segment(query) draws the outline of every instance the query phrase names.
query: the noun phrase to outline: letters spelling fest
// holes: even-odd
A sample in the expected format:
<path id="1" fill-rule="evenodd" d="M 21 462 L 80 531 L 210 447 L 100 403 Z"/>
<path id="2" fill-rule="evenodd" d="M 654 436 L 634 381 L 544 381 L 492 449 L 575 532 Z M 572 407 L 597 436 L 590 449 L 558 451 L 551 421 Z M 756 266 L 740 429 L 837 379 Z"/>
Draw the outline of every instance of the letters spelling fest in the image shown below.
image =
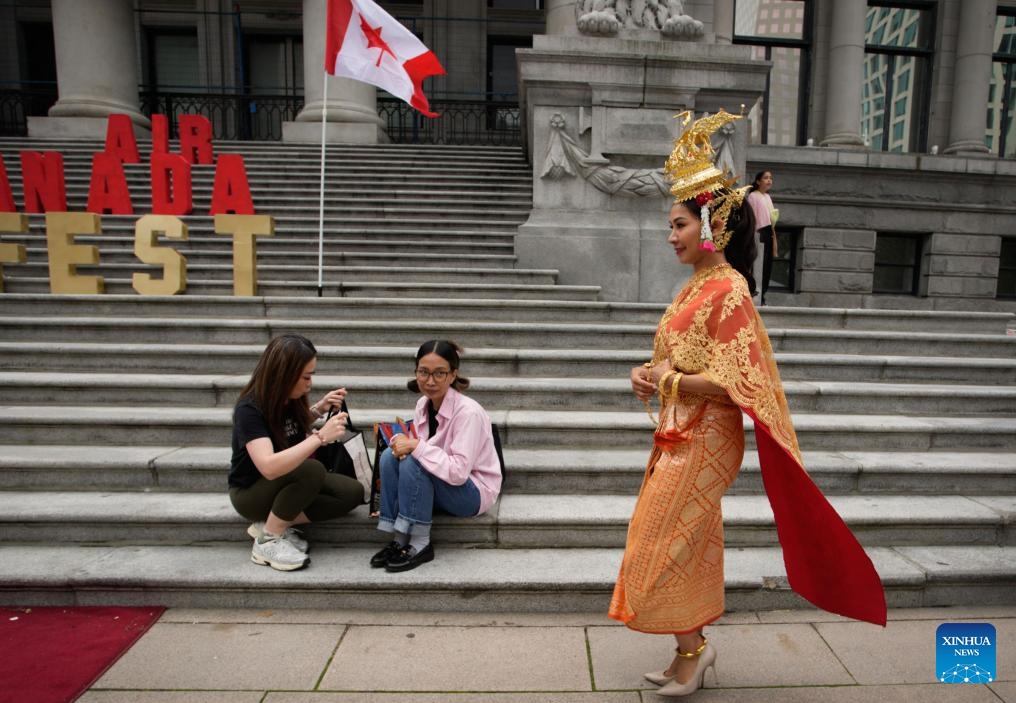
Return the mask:
<path id="1" fill-rule="evenodd" d="M 191 166 L 214 164 L 215 172 L 209 215 L 213 216 L 215 233 L 233 237 L 233 295 L 256 295 L 256 237 L 274 234 L 274 219 L 269 216 L 255 214 L 243 158 L 236 154 L 213 155 L 211 122 L 201 115 L 179 115 L 180 154 L 169 153 L 168 121 L 165 115 L 153 115 L 150 165 L 152 212 L 139 218 L 135 226 L 135 254 L 145 264 L 163 267 L 161 279 L 146 273 L 133 273 L 133 287 L 141 295 L 173 295 L 186 289 L 186 258 L 174 249 L 157 245 L 159 233 L 171 240 L 187 240 L 188 226 L 178 217 L 193 213 Z M 105 292 L 102 276 L 77 274 L 77 266 L 99 264 L 98 247 L 74 243 L 75 235 L 101 234 L 101 214 L 130 215 L 134 213 L 123 165 L 141 163 L 131 120 L 126 114 L 109 115 L 104 151 L 93 156 L 86 212 L 67 212 L 63 156 L 58 152 L 21 151 L 20 155 L 24 198 L 24 213 L 44 213 L 51 293 L 94 294 Z M 29 231 L 27 214 L 17 212 L 5 163 L 0 155 L 0 233 L 21 233 Z M 4 264 L 24 263 L 27 257 L 24 245 L 0 242 L 0 275 Z"/>

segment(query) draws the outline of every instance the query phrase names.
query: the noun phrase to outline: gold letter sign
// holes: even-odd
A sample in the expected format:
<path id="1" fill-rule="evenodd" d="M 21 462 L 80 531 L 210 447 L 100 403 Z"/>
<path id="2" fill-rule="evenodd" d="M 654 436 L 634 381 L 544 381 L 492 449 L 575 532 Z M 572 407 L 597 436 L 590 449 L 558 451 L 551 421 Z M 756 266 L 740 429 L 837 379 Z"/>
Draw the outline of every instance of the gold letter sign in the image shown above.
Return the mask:
<path id="1" fill-rule="evenodd" d="M 27 258 L 25 245 L 13 243 L 0 243 L 0 293 L 4 292 L 3 279 L 3 263 L 25 263 Z M 26 214 L 2 212 L 0 216 L 0 232 L 9 233 L 22 233 L 28 231 L 28 219 Z"/>
<path id="2" fill-rule="evenodd" d="M 47 212 L 45 218 L 48 250 L 51 292 L 57 294 L 96 294 L 104 292 L 104 279 L 100 276 L 77 275 L 76 270 L 78 265 L 97 265 L 100 259 L 97 246 L 80 245 L 74 244 L 74 234 L 99 234 L 101 219 L 99 215 L 90 213 L 58 212 Z"/>
<path id="3" fill-rule="evenodd" d="M 233 235 L 234 296 L 253 296 L 257 294 L 256 242 L 255 237 L 261 235 L 271 237 L 274 233 L 274 219 L 267 215 L 253 215 L 219 214 L 214 217 L 215 232 L 219 234 Z"/>
<path id="4" fill-rule="evenodd" d="M 155 279 L 150 273 L 134 273 L 132 280 L 133 287 L 140 295 L 174 295 L 183 291 L 186 287 L 186 258 L 174 249 L 157 246 L 157 235 L 162 232 L 168 239 L 188 240 L 188 226 L 177 217 L 168 215 L 148 215 L 142 216 L 136 223 L 134 252 L 138 259 L 147 264 L 163 265 L 163 278 Z"/>

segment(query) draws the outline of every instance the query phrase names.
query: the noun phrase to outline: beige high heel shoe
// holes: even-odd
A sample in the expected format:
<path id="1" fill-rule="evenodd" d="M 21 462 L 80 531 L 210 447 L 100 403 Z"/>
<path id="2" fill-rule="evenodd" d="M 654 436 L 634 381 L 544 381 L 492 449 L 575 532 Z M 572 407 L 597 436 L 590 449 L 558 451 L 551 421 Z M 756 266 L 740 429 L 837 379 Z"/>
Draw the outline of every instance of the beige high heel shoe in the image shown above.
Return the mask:
<path id="1" fill-rule="evenodd" d="M 656 672 L 648 672 L 644 674 L 644 678 L 650 682 L 658 686 L 662 686 L 672 680 L 675 676 L 666 674 L 666 669 Z"/>
<path id="2" fill-rule="evenodd" d="M 698 657 L 695 670 L 691 678 L 685 683 L 680 683 L 672 678 L 655 693 L 667 697 L 678 697 L 690 695 L 699 689 L 703 685 L 705 673 L 710 667 L 714 667 L 717 655 L 715 649 L 705 640 L 695 652 L 686 653 L 678 651 L 677 655 L 684 658 Z"/>
<path id="3" fill-rule="evenodd" d="M 674 674 L 667 674 L 667 669 L 666 669 L 655 672 L 648 672 L 643 675 L 645 679 L 657 686 L 661 686 L 669 682 L 674 678 Z M 676 647 L 675 652 L 680 654 L 680 648 Z M 707 642 L 703 636 L 703 643 Z"/>

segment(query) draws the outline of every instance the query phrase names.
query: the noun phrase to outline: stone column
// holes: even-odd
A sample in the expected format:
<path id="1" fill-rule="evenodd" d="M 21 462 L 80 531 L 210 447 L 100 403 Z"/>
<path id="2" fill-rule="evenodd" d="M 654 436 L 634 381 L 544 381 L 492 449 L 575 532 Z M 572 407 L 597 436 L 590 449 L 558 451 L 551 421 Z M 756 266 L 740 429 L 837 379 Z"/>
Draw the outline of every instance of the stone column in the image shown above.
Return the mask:
<path id="1" fill-rule="evenodd" d="M 734 32 L 735 13 L 734 0 L 714 0 L 713 8 L 714 12 L 713 31 L 714 31 L 716 43 L 721 44 L 731 44 Z"/>
<path id="2" fill-rule="evenodd" d="M 965 0 L 960 11 L 959 27 L 953 83 L 954 87 L 953 93 L 948 146 L 944 153 L 978 155 L 991 153 L 985 143 L 985 114 L 989 96 L 996 11 L 996 0 Z"/>
<path id="3" fill-rule="evenodd" d="M 861 149 L 865 147 L 860 131 L 865 33 L 866 0 L 836 0 L 833 4 L 828 63 L 825 137 L 822 141 L 822 146 L 853 149 Z"/>
<path id="4" fill-rule="evenodd" d="M 326 111 L 326 141 L 330 143 L 362 143 L 373 144 L 388 141 L 377 113 L 376 89 L 373 85 L 342 77 L 328 76 L 327 106 L 324 99 L 324 53 L 327 0 L 303 0 L 304 106 L 293 122 L 283 122 L 283 142 L 320 142 L 322 111 Z"/>
<path id="5" fill-rule="evenodd" d="M 545 34 L 549 35 L 578 34 L 575 19 L 575 0 L 547 0 L 545 13 L 546 21 Z"/>
<path id="6" fill-rule="evenodd" d="M 48 112 L 49 118 L 29 118 L 29 136 L 105 136 L 107 116 L 116 113 L 128 114 L 138 127 L 150 128 L 150 121 L 139 111 L 136 46 L 132 0 L 96 0 L 86 3 L 75 0 L 51 0 L 52 16 L 56 58 L 59 99 Z"/>

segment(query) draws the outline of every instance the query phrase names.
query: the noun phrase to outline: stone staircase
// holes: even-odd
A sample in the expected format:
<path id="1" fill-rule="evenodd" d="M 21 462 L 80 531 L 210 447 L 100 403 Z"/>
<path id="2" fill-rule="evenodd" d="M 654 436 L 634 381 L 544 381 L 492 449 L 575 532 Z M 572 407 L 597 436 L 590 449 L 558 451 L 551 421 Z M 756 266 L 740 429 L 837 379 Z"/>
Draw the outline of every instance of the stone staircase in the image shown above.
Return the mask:
<path id="1" fill-rule="evenodd" d="M 646 358 L 661 305 L 602 302 L 595 287 L 561 285 L 555 271 L 515 269 L 512 234 L 527 212 L 532 178 L 520 152 L 507 149 L 397 146 L 330 149 L 324 297 L 317 297 L 317 150 L 272 144 L 227 144 L 217 151 L 244 154 L 257 211 L 276 216 L 276 236 L 259 240 L 259 297 L 231 297 L 231 245 L 204 215 L 189 216 L 190 240 L 173 244 L 188 256 L 188 291 L 177 297 L 138 297 L 129 286 L 132 272 L 151 270 L 132 259 L 134 217 L 103 216 L 103 234 L 77 240 L 100 246 L 100 265 L 81 271 L 105 276 L 107 295 L 49 296 L 42 216 L 32 216 L 29 234 L 0 236 L 28 247 L 28 263 L 5 266 L 0 316 L 0 602 L 10 604 L 162 603 L 177 606 L 368 608 L 491 611 L 604 610 L 607 605 L 650 441 L 651 423 L 627 386 L 628 369 Z M 1010 314 L 768 307 L 763 311 L 778 357 L 808 469 L 869 551 L 884 579 L 890 606 L 1016 603 L 1016 337 L 1005 336 Z M 353 419 L 362 427 L 410 413 L 415 399 L 405 388 L 417 344 L 436 335 L 456 339 L 468 348 L 462 371 L 474 381 L 470 392 L 501 426 L 508 468 L 504 494 L 492 513 L 475 519 L 440 518 L 435 526 L 436 562 L 402 575 L 370 570 L 366 560 L 382 541 L 364 510 L 309 530 L 314 546 L 311 568 L 286 575 L 250 564 L 244 526 L 224 495 L 232 404 L 266 342 L 282 330 L 306 333 L 320 350 L 316 388 L 348 386 Z M 728 607 L 769 609 L 807 605 L 787 589 L 771 514 L 762 490 L 750 423 L 746 425 L 749 448 L 741 475 L 724 503 L 727 544 Z M 5 141 L 0 146 L 20 205 L 19 148 L 56 149 L 65 154 L 69 209 L 83 211 L 93 143 Z M 146 166 L 128 166 L 135 212 L 148 212 Z M 195 167 L 195 212 L 207 211 L 213 169 Z"/>

